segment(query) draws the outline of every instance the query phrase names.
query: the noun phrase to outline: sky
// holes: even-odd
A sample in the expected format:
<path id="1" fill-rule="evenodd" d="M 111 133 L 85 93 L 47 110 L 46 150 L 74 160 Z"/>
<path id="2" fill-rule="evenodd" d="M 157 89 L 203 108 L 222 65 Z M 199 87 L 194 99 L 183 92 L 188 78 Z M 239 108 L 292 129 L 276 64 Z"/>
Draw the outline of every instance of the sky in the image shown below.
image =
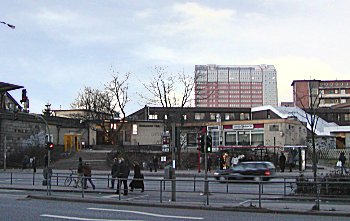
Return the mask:
<path id="1" fill-rule="evenodd" d="M 131 100 L 126 107 L 127 114 L 131 114 L 144 106 L 137 93 L 143 93 L 142 83 L 151 81 L 155 66 L 167 67 L 170 73 L 183 72 L 194 76 L 194 66 L 210 64 L 227 65 L 256 65 L 265 64 L 274 65 L 277 71 L 278 101 L 292 101 L 292 90 L 291 83 L 295 80 L 313 79 L 326 80 L 349 80 L 348 62 L 350 57 L 350 1 L 344 0 L 217 0 L 185 1 L 157 0 L 35 0 L 5 0 L 0 2 L 0 20 L 16 26 L 14 30 L 0 23 L 0 82 L 4 82 L 24 86 L 30 101 L 30 112 L 41 113 L 47 103 L 51 104 L 52 109 L 69 109 L 80 91 L 86 86 L 99 88 L 112 79 L 112 70 L 122 74 L 130 71 L 129 88 L 129 96 Z M 21 89 L 9 92 L 17 100 L 21 100 Z"/>

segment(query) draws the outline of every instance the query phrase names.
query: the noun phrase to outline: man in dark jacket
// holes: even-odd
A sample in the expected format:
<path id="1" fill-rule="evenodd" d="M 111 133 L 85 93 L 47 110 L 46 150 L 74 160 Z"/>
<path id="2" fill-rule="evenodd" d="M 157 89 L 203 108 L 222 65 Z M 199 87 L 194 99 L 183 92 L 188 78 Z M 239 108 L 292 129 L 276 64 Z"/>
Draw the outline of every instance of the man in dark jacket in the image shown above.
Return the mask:
<path id="1" fill-rule="evenodd" d="M 117 174 L 118 182 L 117 189 L 116 193 L 119 194 L 120 192 L 121 185 L 123 184 L 124 188 L 124 195 L 128 195 L 128 188 L 127 181 L 130 171 L 128 166 L 127 163 L 124 158 L 119 158 L 118 161 Z"/>
<path id="2" fill-rule="evenodd" d="M 284 154 L 284 153 L 281 153 L 281 155 L 279 159 L 279 165 L 282 173 L 283 171 L 284 173 L 285 167 L 286 158 Z"/>
<path id="3" fill-rule="evenodd" d="M 114 186 L 115 180 L 117 176 L 118 163 L 118 159 L 116 157 L 115 159 L 114 157 L 113 162 L 111 169 L 111 174 L 112 178 L 111 183 L 111 187 L 109 188 L 114 189 Z"/>
<path id="4" fill-rule="evenodd" d="M 341 166 L 341 173 L 342 175 L 345 170 L 345 173 L 348 173 L 345 167 L 346 160 L 345 153 L 343 152 L 341 152 L 338 160 L 340 161 L 342 165 Z"/>

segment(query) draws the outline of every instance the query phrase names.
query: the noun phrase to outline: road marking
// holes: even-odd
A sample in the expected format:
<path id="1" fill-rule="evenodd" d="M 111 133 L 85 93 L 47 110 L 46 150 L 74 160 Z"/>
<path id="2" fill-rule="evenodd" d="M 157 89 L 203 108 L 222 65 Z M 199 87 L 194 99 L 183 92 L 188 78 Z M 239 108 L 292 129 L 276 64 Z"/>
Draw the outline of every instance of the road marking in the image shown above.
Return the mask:
<path id="1" fill-rule="evenodd" d="M 93 221 L 124 221 L 126 220 L 114 219 L 103 219 L 87 218 L 78 217 L 62 216 L 46 214 L 42 214 L 39 216 L 44 217 L 46 217 L 59 219 L 72 220 L 76 220 Z M 127 220 L 130 221 L 144 221 L 142 220 Z"/>
<path id="2" fill-rule="evenodd" d="M 133 213 L 137 214 L 150 216 L 157 217 L 165 218 L 182 219 L 189 219 L 198 220 L 202 220 L 205 218 L 201 217 L 196 217 L 180 216 L 162 215 L 161 214 L 151 213 L 138 211 L 126 210 L 109 209 L 103 208 L 87 208 L 90 210 L 104 211 L 117 212 Z"/>
<path id="3" fill-rule="evenodd" d="M 150 196 L 147 194 L 145 195 L 138 196 L 134 197 L 130 197 L 124 199 L 127 200 L 127 201 L 141 198 L 142 198 Z M 113 195 L 102 196 L 101 198 L 109 199 L 112 198 L 117 198 L 120 196 L 117 194 L 111 194 Z"/>

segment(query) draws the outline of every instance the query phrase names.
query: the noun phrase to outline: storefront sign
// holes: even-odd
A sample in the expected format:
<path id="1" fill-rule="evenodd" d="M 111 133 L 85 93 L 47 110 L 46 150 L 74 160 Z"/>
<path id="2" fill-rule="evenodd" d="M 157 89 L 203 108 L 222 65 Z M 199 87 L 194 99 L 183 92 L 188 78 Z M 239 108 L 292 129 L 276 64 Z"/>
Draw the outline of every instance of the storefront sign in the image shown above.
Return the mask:
<path id="1" fill-rule="evenodd" d="M 244 125 L 232 125 L 232 129 L 237 130 L 250 130 L 254 129 L 254 125 L 252 124 L 248 124 Z"/>

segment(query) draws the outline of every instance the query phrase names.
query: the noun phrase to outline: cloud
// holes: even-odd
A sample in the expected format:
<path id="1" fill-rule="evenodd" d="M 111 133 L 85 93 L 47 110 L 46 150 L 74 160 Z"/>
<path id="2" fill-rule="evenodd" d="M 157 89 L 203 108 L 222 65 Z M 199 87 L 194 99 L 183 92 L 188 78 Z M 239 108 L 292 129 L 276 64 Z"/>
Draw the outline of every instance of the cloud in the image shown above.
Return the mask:
<path id="1" fill-rule="evenodd" d="M 291 85 L 294 80 L 310 80 L 314 79 L 321 80 L 332 80 L 343 77 L 338 73 L 336 73 L 335 69 L 328 63 L 316 57 L 290 56 L 284 56 L 284 57 L 257 59 L 259 60 L 252 61 L 252 63 L 257 64 L 270 64 L 275 65 L 277 72 L 278 91 L 279 97 L 279 102 L 284 101 L 293 101 L 292 95 L 293 96 L 292 86 Z"/>

